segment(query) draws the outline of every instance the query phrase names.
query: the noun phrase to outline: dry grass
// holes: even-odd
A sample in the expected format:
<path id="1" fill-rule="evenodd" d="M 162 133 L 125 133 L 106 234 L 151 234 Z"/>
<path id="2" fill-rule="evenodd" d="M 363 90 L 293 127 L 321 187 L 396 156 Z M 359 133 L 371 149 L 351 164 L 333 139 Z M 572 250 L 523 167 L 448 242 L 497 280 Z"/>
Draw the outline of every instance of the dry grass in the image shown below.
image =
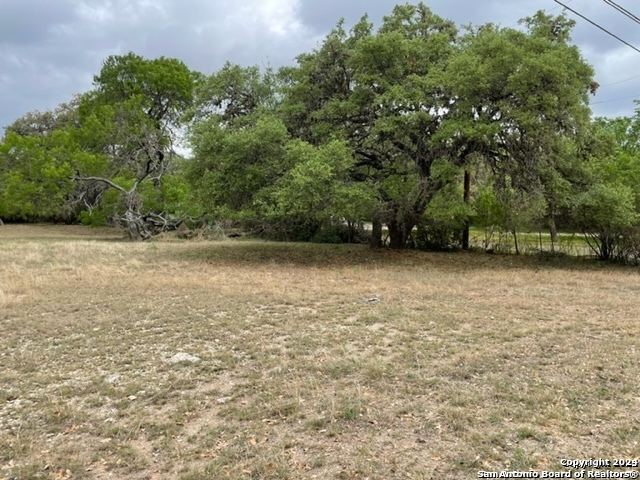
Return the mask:
<path id="1" fill-rule="evenodd" d="M 110 232 L 71 227 L 15 226 L 0 227 L 0 386 L 0 477 L 26 479 L 46 478 L 137 479 L 344 479 L 475 478 L 477 470 L 559 469 L 560 458 L 640 457 L 639 271 L 583 262 L 466 254 L 371 251 L 364 247 L 265 243 L 254 241 L 207 243 L 173 241 L 146 243 L 121 242 Z M 202 361 L 170 363 L 172 355 L 181 352 L 196 356 Z"/>

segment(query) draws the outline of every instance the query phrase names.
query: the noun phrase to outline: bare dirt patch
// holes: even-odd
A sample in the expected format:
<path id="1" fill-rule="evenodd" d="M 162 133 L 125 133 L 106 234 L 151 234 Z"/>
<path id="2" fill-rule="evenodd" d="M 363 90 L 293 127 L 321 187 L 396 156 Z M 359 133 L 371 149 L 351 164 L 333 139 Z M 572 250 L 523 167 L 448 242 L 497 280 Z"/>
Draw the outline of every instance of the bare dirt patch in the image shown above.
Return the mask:
<path id="1" fill-rule="evenodd" d="M 7 478 L 237 479 L 316 478 L 475 478 L 477 470 L 559 470 L 561 458 L 637 458 L 640 454 L 640 354 L 637 340 L 639 332 L 640 276 L 637 269 L 614 268 L 592 263 L 467 254 L 371 251 L 364 247 L 266 243 L 258 241 L 132 243 L 117 240 L 118 233 L 79 228 L 4 225 L 0 230 L 0 385 L 0 474 Z M 181 352 L 185 361 L 170 361 Z"/>

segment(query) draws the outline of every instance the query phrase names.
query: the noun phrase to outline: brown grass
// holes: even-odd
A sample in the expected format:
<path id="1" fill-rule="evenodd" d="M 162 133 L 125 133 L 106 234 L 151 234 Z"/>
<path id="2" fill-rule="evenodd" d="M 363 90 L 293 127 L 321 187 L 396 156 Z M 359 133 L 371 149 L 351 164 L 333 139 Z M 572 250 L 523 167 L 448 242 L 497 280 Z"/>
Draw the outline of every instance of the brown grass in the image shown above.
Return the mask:
<path id="1" fill-rule="evenodd" d="M 639 347 L 640 277 L 638 270 L 575 261 L 466 254 L 372 251 L 364 247 L 267 243 L 258 241 L 129 243 L 110 231 L 68 227 L 6 225 L 0 228 L 0 386 L 0 475 L 7 478 L 234 479 L 326 479 L 475 478 L 477 470 L 558 470 L 560 458 L 636 458 L 640 456 L 640 351 Z M 183 351 L 202 361 L 170 363 L 171 356 Z"/>

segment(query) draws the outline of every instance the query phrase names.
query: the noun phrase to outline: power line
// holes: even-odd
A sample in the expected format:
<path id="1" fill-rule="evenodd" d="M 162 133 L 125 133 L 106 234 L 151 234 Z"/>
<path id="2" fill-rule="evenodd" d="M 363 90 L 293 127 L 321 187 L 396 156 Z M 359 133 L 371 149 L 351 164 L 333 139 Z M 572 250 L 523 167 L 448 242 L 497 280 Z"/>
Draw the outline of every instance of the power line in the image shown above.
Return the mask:
<path id="1" fill-rule="evenodd" d="M 555 10 L 559 8 L 563 8 L 561 6 L 557 6 L 549 9 L 546 9 L 545 12 L 549 12 Z M 574 0 L 567 0 L 567 3 L 570 3 Z"/>
<path id="2" fill-rule="evenodd" d="M 631 44 L 578 12 L 572 9 L 558 0 L 553 0 L 558 4 L 577 15 L 588 22 L 637 52 L 640 53 L 640 49 Z M 612 0 L 602 0 L 607 4 L 632 20 L 640 24 L 640 18 L 616 3 Z M 590 106 L 624 101 L 631 99 L 638 99 L 640 94 L 614 99 L 590 102 Z M 635 79 L 640 78 L 640 74 L 626 79 L 601 86 L 602 87 L 606 87 L 620 84 Z"/>
<path id="3" fill-rule="evenodd" d="M 603 85 L 601 85 L 597 88 L 605 88 L 607 87 L 616 85 L 640 78 L 640 75 L 638 75 L 622 80 L 607 84 Z"/>
<path id="4" fill-rule="evenodd" d="M 629 11 L 612 0 L 602 0 L 608 5 L 615 9 L 634 21 L 640 24 L 640 18 Z M 569 10 L 580 16 L 595 26 L 599 28 L 628 46 L 637 51 L 639 50 L 635 47 L 602 27 L 593 22 L 584 16 L 557 1 L 555 2 L 558 3 Z M 604 85 L 600 85 L 599 88 L 604 88 L 616 85 L 640 78 L 640 74 L 632 77 L 615 82 Z M 595 102 L 591 104 L 610 102 L 606 101 L 604 102 Z M 610 100 L 614 102 L 618 100 Z"/>
<path id="5" fill-rule="evenodd" d="M 640 98 L 640 94 L 637 95 L 624 97 L 622 98 L 607 100 L 594 102 L 590 102 L 590 105 L 594 105 L 601 104 L 617 102 L 632 99 L 636 99 Z"/>
<path id="6" fill-rule="evenodd" d="M 616 39 L 622 43 L 628 46 L 640 54 L 640 49 L 631 44 L 598 24 L 594 22 L 585 16 L 574 10 L 562 3 L 558 0 L 554 0 L 555 2 L 582 18 L 588 22 Z"/>
<path id="7" fill-rule="evenodd" d="M 565 6 L 558 6 L 550 8 L 544 9 L 542 11 L 546 13 L 556 10 L 560 8 L 562 8 Z M 518 28 L 518 27 L 521 23 L 522 19 L 518 21 L 515 24 L 513 23 L 507 26 L 507 28 Z M 567 0 L 567 3 L 570 3 L 574 0 Z"/>
<path id="8" fill-rule="evenodd" d="M 605 3 L 622 13 L 629 18 L 635 22 L 640 24 L 640 18 L 629 11 L 612 0 L 603 0 Z"/>

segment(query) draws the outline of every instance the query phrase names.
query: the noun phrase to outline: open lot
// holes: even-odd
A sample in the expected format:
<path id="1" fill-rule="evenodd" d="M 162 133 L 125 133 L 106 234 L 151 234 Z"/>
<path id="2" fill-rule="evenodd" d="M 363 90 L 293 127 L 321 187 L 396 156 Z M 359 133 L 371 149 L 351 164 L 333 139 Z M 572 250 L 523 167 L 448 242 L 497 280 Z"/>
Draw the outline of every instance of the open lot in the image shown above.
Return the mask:
<path id="1" fill-rule="evenodd" d="M 561 470 L 561 458 L 640 458 L 640 270 L 576 260 L 455 253 L 372 251 L 363 246 L 266 243 L 259 241 L 188 242 L 182 241 L 127 242 L 111 231 L 69 227 L 5 225 L 0 234 L 0 478 L 179 479 L 474 479 L 478 470 Z"/>

